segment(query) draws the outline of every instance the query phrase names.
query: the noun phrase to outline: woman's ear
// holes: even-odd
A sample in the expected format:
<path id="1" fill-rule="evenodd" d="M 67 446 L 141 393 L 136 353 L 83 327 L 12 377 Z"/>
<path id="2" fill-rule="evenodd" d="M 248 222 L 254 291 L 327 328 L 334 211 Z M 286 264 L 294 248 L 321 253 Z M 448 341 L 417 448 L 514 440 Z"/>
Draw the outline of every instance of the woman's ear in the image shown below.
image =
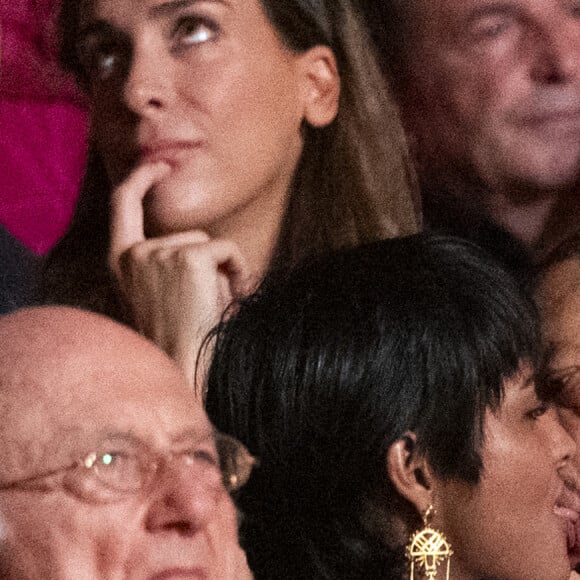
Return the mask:
<path id="1" fill-rule="evenodd" d="M 420 514 L 424 513 L 433 502 L 433 478 L 431 469 L 424 455 L 420 453 L 417 447 L 415 434 L 410 432 L 394 442 L 387 452 L 387 469 L 390 480 L 400 495 L 413 504 Z"/>
<path id="2" fill-rule="evenodd" d="M 303 68 L 304 108 L 304 120 L 313 127 L 323 127 L 332 123 L 338 112 L 340 92 L 340 79 L 334 54 L 328 46 L 317 45 L 305 52 L 301 57 L 301 64 Z"/>

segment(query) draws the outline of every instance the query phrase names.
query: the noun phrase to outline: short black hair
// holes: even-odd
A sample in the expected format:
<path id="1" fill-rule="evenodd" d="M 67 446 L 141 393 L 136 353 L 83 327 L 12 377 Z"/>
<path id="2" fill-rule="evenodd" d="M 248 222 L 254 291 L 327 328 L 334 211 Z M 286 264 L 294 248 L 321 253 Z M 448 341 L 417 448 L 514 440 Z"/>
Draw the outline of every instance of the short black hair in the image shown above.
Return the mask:
<path id="1" fill-rule="evenodd" d="M 410 430 L 417 434 L 417 443 L 438 476 L 477 484 L 482 470 L 481 452 L 483 412 L 500 404 L 505 379 L 515 375 L 525 360 L 535 365 L 540 357 L 538 323 L 533 302 L 495 261 L 472 243 L 432 234 L 421 234 L 340 251 L 316 260 L 269 284 L 241 305 L 237 314 L 218 328 L 215 354 L 208 377 L 207 410 L 216 427 L 240 438 L 261 461 L 261 466 L 239 498 L 245 515 L 241 533 L 256 578 L 401 578 L 394 571 L 402 566 L 403 554 L 390 552 L 366 528 L 361 518 L 364 502 L 389 486 L 385 460 L 388 448 Z"/>

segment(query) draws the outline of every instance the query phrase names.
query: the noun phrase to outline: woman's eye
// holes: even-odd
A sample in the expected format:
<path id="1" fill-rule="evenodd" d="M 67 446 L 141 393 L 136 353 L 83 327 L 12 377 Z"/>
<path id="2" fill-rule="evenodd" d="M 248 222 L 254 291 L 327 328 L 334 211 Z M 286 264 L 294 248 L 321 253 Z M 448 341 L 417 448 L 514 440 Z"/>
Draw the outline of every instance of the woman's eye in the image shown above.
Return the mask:
<path id="1" fill-rule="evenodd" d="M 187 17 L 179 20 L 176 27 L 174 35 L 181 46 L 187 46 L 198 45 L 215 39 L 217 32 L 217 26 L 212 22 L 206 19 L 202 19 L 197 17 Z"/>
<path id="2" fill-rule="evenodd" d="M 548 408 L 548 403 L 542 402 L 536 407 L 527 413 L 527 416 L 532 419 L 535 420 L 542 416 L 547 412 Z"/>
<path id="3" fill-rule="evenodd" d="M 89 82 L 100 82 L 108 80 L 115 75 L 119 71 L 121 63 L 121 54 L 118 46 L 112 43 L 99 41 L 95 39 L 88 38 L 83 41 L 83 45 L 79 51 L 79 59 L 86 78 Z"/>
<path id="4" fill-rule="evenodd" d="M 580 410 L 580 392 L 577 387 L 572 389 L 569 385 L 564 385 L 564 388 L 559 392 L 557 397 L 555 400 L 556 404 L 562 407 L 576 410 L 576 411 Z"/>
<path id="5" fill-rule="evenodd" d="M 93 69 L 96 77 L 101 80 L 106 80 L 114 75 L 117 65 L 118 57 L 111 53 L 104 53 L 95 56 Z"/>

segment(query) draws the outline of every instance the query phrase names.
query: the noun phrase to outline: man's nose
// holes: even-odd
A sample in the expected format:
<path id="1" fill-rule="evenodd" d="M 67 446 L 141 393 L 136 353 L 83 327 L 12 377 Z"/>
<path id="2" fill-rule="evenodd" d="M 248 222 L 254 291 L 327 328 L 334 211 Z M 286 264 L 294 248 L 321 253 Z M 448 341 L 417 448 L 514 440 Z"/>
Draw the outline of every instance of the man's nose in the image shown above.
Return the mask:
<path id="1" fill-rule="evenodd" d="M 532 39 L 534 59 L 532 73 L 536 81 L 543 83 L 565 83 L 578 77 L 580 56 L 580 20 L 567 16 L 563 18 L 552 18 L 536 31 Z"/>
<path id="2" fill-rule="evenodd" d="M 185 469 L 179 462 L 173 461 L 165 464 L 160 470 L 157 483 L 151 494 L 147 520 L 147 528 L 151 531 L 173 531 L 185 535 L 191 535 L 209 525 L 215 516 L 217 502 L 227 494 L 221 485 L 210 485 L 207 478 L 202 473 Z"/>
<path id="3" fill-rule="evenodd" d="M 133 52 L 123 91 L 123 99 L 126 105 L 131 111 L 139 116 L 149 116 L 164 111 L 171 104 L 174 93 L 173 77 L 172 73 L 173 63 L 171 57 L 163 47 L 155 44 L 155 40 L 149 43 L 135 46 Z"/>

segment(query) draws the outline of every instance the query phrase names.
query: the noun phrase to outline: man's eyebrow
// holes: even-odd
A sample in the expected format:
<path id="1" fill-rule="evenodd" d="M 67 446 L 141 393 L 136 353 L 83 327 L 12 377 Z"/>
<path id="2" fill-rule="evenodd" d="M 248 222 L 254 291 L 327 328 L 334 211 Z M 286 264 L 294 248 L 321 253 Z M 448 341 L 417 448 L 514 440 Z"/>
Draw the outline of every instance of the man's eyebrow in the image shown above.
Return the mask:
<path id="1" fill-rule="evenodd" d="M 197 430 L 192 428 L 182 432 L 172 438 L 172 443 L 179 443 L 191 441 L 194 441 L 198 443 L 202 443 L 213 442 L 215 439 L 215 431 L 209 427 L 209 429 Z"/>
<path id="2" fill-rule="evenodd" d="M 469 13 L 468 22 L 473 22 L 479 18 L 499 13 L 511 13 L 515 11 L 515 7 L 512 2 L 507 2 L 503 0 L 501 1 L 494 1 L 477 6 Z"/>
<path id="3" fill-rule="evenodd" d="M 193 442 L 197 444 L 209 443 L 213 443 L 215 439 L 215 430 L 211 428 L 197 429 L 192 427 L 173 435 L 170 439 L 172 444 L 180 444 L 186 442 Z M 129 431 L 102 431 L 100 434 L 100 441 L 124 441 L 129 443 L 148 444 L 147 442 Z"/>
<path id="4" fill-rule="evenodd" d="M 148 13 L 149 17 L 156 18 L 169 16 L 178 11 L 184 8 L 190 7 L 190 6 L 204 2 L 209 3 L 222 4 L 226 6 L 230 6 L 229 0 L 170 0 L 152 7 L 151 7 Z"/>
<path id="5" fill-rule="evenodd" d="M 123 441 L 132 444 L 139 444 L 143 442 L 138 437 L 129 431 L 121 431 L 101 430 L 96 433 L 96 437 L 93 437 L 95 444 L 102 444 L 106 442 Z"/>

